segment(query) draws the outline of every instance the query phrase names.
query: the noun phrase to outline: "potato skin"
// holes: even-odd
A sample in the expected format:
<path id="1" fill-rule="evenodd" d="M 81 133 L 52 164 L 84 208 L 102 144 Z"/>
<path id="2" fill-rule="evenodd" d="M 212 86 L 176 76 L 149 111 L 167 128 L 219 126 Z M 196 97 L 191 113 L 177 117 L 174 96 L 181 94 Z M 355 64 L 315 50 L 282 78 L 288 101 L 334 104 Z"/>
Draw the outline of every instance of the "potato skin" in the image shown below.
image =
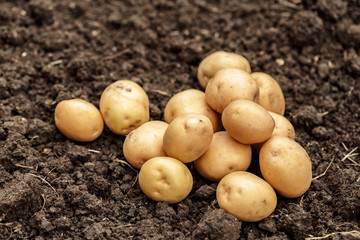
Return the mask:
<path id="1" fill-rule="evenodd" d="M 205 178 L 209 180 L 217 182 L 221 180 L 223 177 L 231 172 L 243 170 L 246 170 L 249 166 L 251 162 L 251 154 L 252 154 L 250 145 L 243 144 L 239 142 L 234 139 L 225 131 L 221 131 L 214 133 L 212 141 L 207 151 L 198 159 L 194 163 L 196 170 Z"/>
<path id="2" fill-rule="evenodd" d="M 222 178 L 218 185 L 216 192 L 216 196 L 219 206 L 226 211 L 239 219 L 240 221 L 253 222 L 259 221 L 269 216 L 274 210 L 277 204 L 277 199 L 276 194 L 272 187 L 265 181 L 259 177 L 251 173 L 244 171 L 237 171 L 229 174 Z"/>
<path id="3" fill-rule="evenodd" d="M 107 126 L 110 130 L 116 134 L 122 135 L 126 135 L 130 132 L 149 120 L 149 101 L 146 92 L 136 83 L 129 80 L 119 80 L 109 85 L 103 92 L 100 99 L 100 111 Z"/>
<path id="4" fill-rule="evenodd" d="M 293 126 L 288 119 L 281 115 L 276 113 L 270 112 L 269 112 L 270 114 L 273 118 L 275 122 L 275 127 L 273 131 L 272 136 L 283 136 L 287 137 L 291 139 L 295 139 L 295 131 Z"/>
<path id="5" fill-rule="evenodd" d="M 273 118 L 275 122 L 275 127 L 272 133 L 272 136 L 283 136 L 287 137 L 291 139 L 295 139 L 295 131 L 293 126 L 288 119 L 287 119 L 283 116 L 269 111 L 269 113 Z M 251 145 L 253 146 L 251 147 L 255 150 L 258 154 L 264 142 L 256 144 Z"/>
<path id="6" fill-rule="evenodd" d="M 248 60 L 241 55 L 240 54 L 222 51 L 216 51 L 203 59 L 199 65 L 197 75 L 198 80 L 201 87 L 204 88 L 207 86 L 208 82 L 215 74 L 218 70 L 226 68 L 235 68 L 243 70 L 249 73 L 251 72 L 250 64 L 249 64 Z"/>
<path id="7" fill-rule="evenodd" d="M 213 129 L 211 121 L 205 116 L 200 114 L 191 113 L 189 114 L 181 115 L 174 119 L 169 125 L 164 135 L 163 142 L 164 149 L 168 156 L 178 159 L 183 162 L 186 163 L 194 161 L 202 155 L 208 148 L 212 140 L 213 133 Z"/>
<path id="8" fill-rule="evenodd" d="M 251 75 L 255 80 L 259 88 L 259 104 L 265 108 L 266 110 L 282 115 L 284 115 L 285 109 L 285 101 L 283 93 L 281 88 L 277 81 L 269 75 L 265 73 L 259 72 L 253 72 L 255 73 L 251 73 Z"/>
<path id="9" fill-rule="evenodd" d="M 306 152 L 298 143 L 291 139 L 283 136 L 272 136 L 262 147 L 259 156 L 259 160 L 261 172 L 265 180 L 281 195 L 288 198 L 297 198 L 304 194 L 310 186 L 312 179 L 312 166 L 310 158 Z"/>
<path id="10" fill-rule="evenodd" d="M 92 141 L 99 137 L 103 131 L 104 126 L 104 122 L 100 113 L 98 109 L 92 104 L 88 102 L 81 99 L 73 99 L 69 100 L 65 100 L 58 103 L 55 109 L 54 116 L 55 120 L 55 124 L 61 133 L 67 137 L 73 140 L 81 142 L 87 142 Z"/>
<path id="11" fill-rule="evenodd" d="M 180 115 L 191 113 L 197 113 L 202 114 L 209 118 L 212 123 L 215 132 L 220 130 L 221 124 L 220 115 L 212 109 L 210 107 L 206 102 L 205 93 L 199 90 L 195 89 L 190 89 L 183 91 L 176 94 L 169 100 L 165 108 L 164 113 L 165 122 L 169 123 L 175 118 Z"/>
<path id="12" fill-rule="evenodd" d="M 140 169 L 143 164 L 148 160 L 155 157 L 167 156 L 163 148 L 163 137 L 168 125 L 167 123 L 160 121 L 151 121 L 145 123 L 136 129 L 130 132 L 126 137 L 123 146 L 123 152 L 126 159 L 130 164 L 136 168 Z"/>
<path id="13" fill-rule="evenodd" d="M 224 127 L 229 134 L 238 141 L 244 144 L 251 144 L 260 143 L 265 141 L 270 138 L 272 133 L 275 126 L 275 123 L 269 112 L 259 105 L 251 101 L 247 100 L 236 100 L 229 104 L 225 109 L 222 115 L 222 122 Z"/>
<path id="14" fill-rule="evenodd" d="M 140 170 L 139 177 L 139 184 L 142 190 L 146 196 L 155 201 L 164 201 L 170 203 L 176 203 L 182 201 L 190 192 L 192 188 L 193 182 L 193 178 L 191 173 L 185 164 L 176 159 L 169 157 L 156 157 L 149 160 L 144 163 Z"/>
<path id="15" fill-rule="evenodd" d="M 233 101 L 240 99 L 245 99 L 257 102 L 258 100 L 259 89 L 254 79 L 250 75 L 250 74 L 242 70 L 232 68 L 228 68 L 219 70 L 209 82 L 206 88 L 205 92 L 206 100 L 209 106 L 213 109 L 219 113 L 222 113 L 224 109 L 227 105 Z"/>

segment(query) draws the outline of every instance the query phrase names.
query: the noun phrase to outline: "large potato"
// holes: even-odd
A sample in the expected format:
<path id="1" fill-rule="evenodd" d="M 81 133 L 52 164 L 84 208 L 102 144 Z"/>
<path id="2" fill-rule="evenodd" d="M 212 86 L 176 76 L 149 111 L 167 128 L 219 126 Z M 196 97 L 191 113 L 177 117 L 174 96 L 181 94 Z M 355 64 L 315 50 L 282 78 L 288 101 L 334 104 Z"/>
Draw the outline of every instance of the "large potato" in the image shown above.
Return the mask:
<path id="1" fill-rule="evenodd" d="M 106 125 L 113 132 L 120 135 L 126 135 L 130 132 L 149 120 L 149 101 L 146 92 L 137 84 L 129 80 L 119 80 L 109 85 L 103 92 L 100 99 L 100 110 Z"/>
<path id="2" fill-rule="evenodd" d="M 235 68 L 243 70 L 249 73 L 251 72 L 250 64 L 249 64 L 248 60 L 239 54 L 228 52 L 222 51 L 218 51 L 209 55 L 202 60 L 198 68 L 197 78 L 201 87 L 205 88 L 208 82 L 215 74 L 218 70 L 226 68 Z"/>
<path id="3" fill-rule="evenodd" d="M 275 122 L 275 127 L 272 133 L 272 136 L 284 136 L 294 140 L 295 137 L 295 131 L 293 126 L 288 119 L 287 120 L 284 116 L 271 112 L 268 113 L 273 117 L 273 118 Z M 255 152 L 259 153 L 260 150 L 263 143 L 259 143 L 257 144 L 253 144 L 252 147 L 255 151 Z"/>
<path id="4" fill-rule="evenodd" d="M 296 142 L 288 137 L 280 136 L 272 136 L 262 147 L 259 156 L 259 160 L 261 172 L 265 180 L 282 196 L 290 198 L 295 198 L 304 194 L 310 186 L 312 178 L 312 168 L 310 158 L 304 149 Z"/>
<path id="5" fill-rule="evenodd" d="M 257 102 L 258 100 L 259 89 L 254 79 L 250 75 L 250 74 L 242 70 L 231 68 L 219 70 L 209 82 L 206 88 L 205 92 L 206 100 L 209 106 L 219 113 L 222 113 L 224 109 L 227 105 L 233 101 L 240 99 L 245 99 Z"/>
<path id="6" fill-rule="evenodd" d="M 140 170 L 139 177 L 139 184 L 142 190 L 146 196 L 155 201 L 164 201 L 170 203 L 176 203 L 182 201 L 190 192 L 192 188 L 193 183 L 193 179 L 191 173 L 187 167 L 181 162 L 176 159 L 169 157 L 157 157 L 149 160 L 144 163 Z"/>
<path id="7" fill-rule="evenodd" d="M 163 148 L 163 137 L 168 125 L 167 123 L 160 121 L 151 121 L 145 123 L 136 129 L 130 132 L 126 137 L 123 146 L 123 152 L 126 159 L 131 165 L 139 169 L 148 160 L 155 157 L 167 156 Z"/>
<path id="8" fill-rule="evenodd" d="M 251 173 L 243 171 L 237 171 L 229 174 L 222 178 L 218 185 L 216 192 L 216 196 L 218 203 L 221 208 L 235 216 L 242 221 L 252 222 L 259 221 L 269 216 L 274 210 L 277 204 L 277 199 L 276 194 L 272 187 L 265 181 L 259 177 Z"/>
<path id="9" fill-rule="evenodd" d="M 243 144 L 239 142 L 234 139 L 225 131 L 222 131 L 214 133 L 212 141 L 207 151 L 198 159 L 194 163 L 196 170 L 205 178 L 209 180 L 217 182 L 221 180 L 223 177 L 231 172 L 243 170 L 246 170 L 249 166 L 251 162 L 251 154 L 252 154 L 250 145 Z"/>
<path id="10" fill-rule="evenodd" d="M 176 94 L 169 100 L 165 108 L 164 113 L 165 122 L 169 123 L 175 118 L 180 115 L 191 113 L 198 113 L 204 115 L 209 118 L 212 123 L 214 131 L 220 130 L 221 124 L 220 115 L 208 106 L 207 101 L 206 103 L 205 93 L 199 90 L 195 89 L 190 89 L 183 91 Z"/>
<path id="11" fill-rule="evenodd" d="M 259 105 L 251 101 L 247 100 L 236 100 L 229 104 L 225 109 L 222 115 L 222 122 L 224 127 L 229 134 L 238 141 L 245 144 L 249 144 L 260 143 L 265 141 L 270 138 L 272 133 L 275 126 L 275 123 L 269 112 Z"/>
<path id="12" fill-rule="evenodd" d="M 208 148 L 212 140 L 213 133 L 213 129 L 211 121 L 205 116 L 200 114 L 190 113 L 189 114 L 181 115 L 174 119 L 169 125 L 164 135 L 163 142 L 164 149 L 168 156 L 178 159 L 183 162 L 186 163 L 194 161 L 202 155 Z"/>
<path id="13" fill-rule="evenodd" d="M 92 104 L 86 101 L 79 99 L 72 99 L 70 100 L 64 100 L 57 104 L 54 115 L 55 120 L 55 124 L 61 133 L 67 137 L 73 140 L 81 142 L 85 142 L 92 141 L 99 137 L 103 130 L 104 126 L 104 122 L 100 113 L 98 109 Z"/>
<path id="14" fill-rule="evenodd" d="M 277 81 L 269 75 L 265 73 L 259 72 L 253 72 L 255 73 L 251 73 L 251 75 L 255 80 L 259 88 L 259 104 L 269 111 L 274 112 L 281 115 L 284 115 L 285 109 L 285 101 L 283 93 L 281 88 Z"/>

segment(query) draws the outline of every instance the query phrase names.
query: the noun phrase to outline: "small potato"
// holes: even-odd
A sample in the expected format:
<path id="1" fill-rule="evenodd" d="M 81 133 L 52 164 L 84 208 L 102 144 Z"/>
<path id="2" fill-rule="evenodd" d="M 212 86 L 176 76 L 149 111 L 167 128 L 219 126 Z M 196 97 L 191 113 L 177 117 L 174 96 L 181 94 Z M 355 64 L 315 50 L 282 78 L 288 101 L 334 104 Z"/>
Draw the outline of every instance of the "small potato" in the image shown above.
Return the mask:
<path id="1" fill-rule="evenodd" d="M 258 100 L 259 89 L 254 79 L 250 75 L 250 74 L 242 70 L 231 68 L 219 70 L 209 82 L 206 88 L 205 92 L 206 100 L 209 106 L 213 109 L 219 113 L 222 113 L 224 109 L 227 105 L 233 101 L 240 99 L 245 99 L 257 102 Z"/>
<path id="2" fill-rule="evenodd" d="M 288 119 L 281 115 L 271 112 L 269 112 L 270 114 L 273 118 L 275 122 L 275 127 L 273 131 L 272 136 L 283 136 L 287 137 L 291 139 L 295 139 L 295 131 L 293 126 Z"/>
<path id="3" fill-rule="evenodd" d="M 100 113 L 98 109 L 92 104 L 86 101 L 79 99 L 72 99 L 70 100 L 65 100 L 58 103 L 55 109 L 55 123 L 60 132 L 70 139 L 81 142 L 87 142 L 92 141 L 99 137 L 103 131 L 104 126 L 104 122 Z"/>
<path id="4" fill-rule="evenodd" d="M 262 147 L 259 156 L 259 160 L 261 172 L 265 180 L 281 195 L 288 198 L 296 198 L 304 194 L 310 186 L 312 178 L 312 168 L 310 158 L 304 149 L 296 142 L 288 137 L 280 136 L 272 136 Z"/>
<path id="5" fill-rule="evenodd" d="M 272 133 L 275 126 L 275 123 L 269 112 L 259 105 L 251 101 L 247 100 L 236 100 L 229 104 L 225 109 L 222 115 L 222 122 L 224 127 L 229 134 L 238 141 L 245 144 L 251 144 L 260 143 L 265 141 L 270 138 Z"/>
<path id="6" fill-rule="evenodd" d="M 235 68 L 246 71 L 250 74 L 251 70 L 248 60 L 239 54 L 228 52 L 222 51 L 218 51 L 209 55 L 202 60 L 198 68 L 197 78 L 201 87 L 205 88 L 208 82 L 215 74 L 218 70 L 226 68 Z"/>
<path id="7" fill-rule="evenodd" d="M 277 114 L 284 115 L 285 109 L 285 101 L 283 93 L 281 88 L 277 81 L 269 75 L 265 73 L 259 72 L 253 72 L 255 73 L 251 73 L 251 75 L 255 80 L 259 88 L 259 104 L 265 108 L 266 110 L 277 113 Z"/>
<path id="8" fill-rule="evenodd" d="M 149 120 L 149 101 L 146 92 L 137 84 L 129 80 L 119 80 L 109 85 L 103 92 L 100 99 L 100 110 L 106 124 L 112 132 L 121 135 L 126 135 L 130 132 Z"/>
<path id="9" fill-rule="evenodd" d="M 190 192 L 192 188 L 193 182 L 192 174 L 187 167 L 183 163 L 176 159 L 169 157 L 156 157 L 149 160 L 144 163 L 140 170 L 139 177 L 139 184 L 142 190 L 146 196 L 155 201 L 164 201 L 170 203 L 176 203 L 182 201 Z"/>
<path id="10" fill-rule="evenodd" d="M 195 89 L 190 89 L 183 91 L 176 94 L 169 100 L 165 108 L 164 115 L 165 120 L 168 124 L 175 118 L 180 115 L 191 113 L 197 113 L 202 114 L 209 118 L 212 123 L 214 131 L 220 130 L 221 124 L 220 115 L 209 107 L 206 101 L 205 93 L 199 90 Z"/>
<path id="11" fill-rule="evenodd" d="M 249 166 L 251 162 L 251 154 L 252 154 L 250 145 L 246 145 L 239 142 L 234 139 L 225 131 L 215 132 L 210 146 L 206 152 L 198 159 L 194 163 L 196 170 L 205 178 L 209 180 L 217 182 L 221 180 L 223 177 L 231 172 L 243 170 L 246 170 Z"/>
<path id="12" fill-rule="evenodd" d="M 284 136 L 294 140 L 295 137 L 295 132 L 294 128 L 288 119 L 287 120 L 284 116 L 271 112 L 268 113 L 273 117 L 273 118 L 275 122 L 275 127 L 272 133 L 272 136 Z M 253 150 L 254 149 L 258 154 L 260 150 L 262 145 L 263 145 L 263 141 L 262 143 L 254 144 L 252 146 Z"/>
<path id="13" fill-rule="evenodd" d="M 188 113 L 190 114 L 181 115 L 174 119 L 169 125 L 164 135 L 163 142 L 164 149 L 168 156 L 178 159 L 183 162 L 186 163 L 194 161 L 206 152 L 212 140 L 213 133 L 213 129 L 211 121 L 205 116 L 200 114 L 192 113 Z"/>
<path id="14" fill-rule="evenodd" d="M 229 174 L 222 178 L 218 185 L 216 192 L 216 196 L 219 206 L 226 211 L 239 219 L 240 221 L 253 222 L 259 221 L 269 216 L 274 210 L 277 204 L 277 197 L 275 192 L 271 186 L 265 181 L 259 177 L 251 173 L 243 171 L 237 171 Z"/>
<path id="15" fill-rule="evenodd" d="M 155 157 L 167 156 L 163 148 L 163 137 L 168 125 L 167 123 L 160 121 L 151 121 L 145 123 L 136 129 L 130 132 L 126 137 L 123 146 L 123 152 L 126 159 L 130 164 L 136 168 L 140 169 L 143 164 L 148 160 Z"/>

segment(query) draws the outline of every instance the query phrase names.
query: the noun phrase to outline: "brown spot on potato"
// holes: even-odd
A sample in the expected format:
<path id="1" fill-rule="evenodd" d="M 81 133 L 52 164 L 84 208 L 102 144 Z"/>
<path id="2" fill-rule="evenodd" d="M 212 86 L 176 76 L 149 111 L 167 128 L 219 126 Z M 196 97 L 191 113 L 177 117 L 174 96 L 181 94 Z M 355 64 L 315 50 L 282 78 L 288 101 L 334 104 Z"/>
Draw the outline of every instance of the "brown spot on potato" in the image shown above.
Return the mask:
<path id="1" fill-rule="evenodd" d="M 274 150 L 273 151 L 272 149 L 271 154 L 275 157 L 279 155 L 278 151 Z"/>

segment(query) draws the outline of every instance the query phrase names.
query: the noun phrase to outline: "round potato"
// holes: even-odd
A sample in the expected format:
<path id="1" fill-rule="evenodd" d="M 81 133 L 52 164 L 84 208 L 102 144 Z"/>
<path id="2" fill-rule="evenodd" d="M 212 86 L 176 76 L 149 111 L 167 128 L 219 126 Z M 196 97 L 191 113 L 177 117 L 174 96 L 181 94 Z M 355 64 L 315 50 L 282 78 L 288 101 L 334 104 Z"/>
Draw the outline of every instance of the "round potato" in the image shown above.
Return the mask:
<path id="1" fill-rule="evenodd" d="M 155 157 L 167 156 L 163 148 L 163 137 L 168 125 L 167 123 L 160 121 L 151 121 L 145 123 L 136 129 L 130 132 L 126 137 L 123 146 L 123 152 L 126 159 L 130 164 L 136 168 L 140 169 L 143 164 L 148 160 Z"/>
<path id="2" fill-rule="evenodd" d="M 144 163 L 140 170 L 139 177 L 139 184 L 142 190 L 146 196 L 155 201 L 164 201 L 170 203 L 176 203 L 182 201 L 190 192 L 192 188 L 193 183 L 193 179 L 191 173 L 187 167 L 181 162 L 176 159 L 169 157 L 156 157 L 149 160 Z"/>
<path id="3" fill-rule="evenodd" d="M 275 127 L 272 133 L 272 136 L 283 136 L 287 137 L 291 139 L 295 139 L 295 132 L 294 128 L 288 119 L 287 120 L 284 116 L 271 112 L 268 113 L 273 117 L 273 118 L 275 122 Z M 252 147 L 255 151 L 255 152 L 259 153 L 260 150 L 262 145 L 263 145 L 263 141 L 262 143 L 254 144 L 253 143 Z"/>
<path id="4" fill-rule="evenodd" d="M 259 221 L 269 216 L 274 210 L 277 204 L 277 199 L 276 194 L 272 187 L 265 181 L 259 177 L 251 173 L 243 171 L 237 171 L 229 174 L 222 178 L 218 185 L 216 192 L 216 197 L 220 207 L 237 218 L 242 221 L 251 222 Z"/>
<path id="5" fill-rule="evenodd" d="M 304 194 L 310 186 L 312 178 L 312 168 L 310 158 L 304 149 L 296 142 L 288 137 L 280 136 L 273 136 L 263 145 L 260 151 L 259 158 L 260 169 L 263 176 L 266 181 L 281 195 L 288 198 L 296 198 Z"/>
<path id="6" fill-rule="evenodd" d="M 288 119 L 283 116 L 276 113 L 270 112 L 269 112 L 270 114 L 273 118 L 275 122 L 275 127 L 273 131 L 272 136 L 283 136 L 287 137 L 291 139 L 295 139 L 295 131 L 293 126 Z"/>
<path id="7" fill-rule="evenodd" d="M 213 109 L 219 113 L 222 113 L 224 109 L 227 105 L 233 101 L 240 99 L 245 99 L 257 102 L 258 100 L 259 90 L 257 85 L 254 79 L 250 75 L 250 74 L 242 70 L 231 68 L 219 70 L 209 82 L 206 88 L 205 92 L 206 100 L 209 106 Z"/>
<path id="8" fill-rule="evenodd" d="M 225 109 L 222 115 L 222 122 L 224 127 L 229 134 L 238 141 L 245 144 L 251 144 L 260 143 L 265 141 L 270 138 L 272 133 L 275 126 L 275 123 L 269 112 L 259 105 L 251 101 L 247 100 L 236 100 L 229 104 Z"/>
<path id="9" fill-rule="evenodd" d="M 113 132 L 120 135 L 126 135 L 130 132 L 149 120 L 149 101 L 146 92 L 137 84 L 129 80 L 119 80 L 109 85 L 103 92 L 100 99 L 100 110 L 106 125 Z"/>
<path id="10" fill-rule="evenodd" d="M 212 140 L 213 133 L 213 129 L 211 121 L 205 116 L 200 114 L 192 113 L 180 115 L 171 122 L 164 135 L 163 142 L 164 149 L 168 156 L 178 159 L 183 162 L 186 163 L 194 161 L 206 152 Z"/>
<path id="11" fill-rule="evenodd" d="M 235 68 L 243 70 L 249 73 L 251 72 L 250 64 L 249 64 L 248 60 L 239 54 L 228 52 L 222 51 L 218 51 L 209 55 L 202 60 L 198 68 L 197 76 L 199 83 L 201 87 L 205 88 L 208 82 L 215 74 L 218 70 L 226 68 Z"/>
<path id="12" fill-rule="evenodd" d="M 277 81 L 269 75 L 265 73 L 259 72 L 253 72 L 255 73 L 251 73 L 251 75 L 255 80 L 259 88 L 259 104 L 269 111 L 274 112 L 281 115 L 284 115 L 285 109 L 285 101 L 283 93 L 281 88 Z"/>
<path id="13" fill-rule="evenodd" d="M 104 122 L 100 113 L 98 109 L 92 104 L 88 102 L 81 99 L 72 99 L 70 100 L 64 100 L 57 104 L 54 115 L 55 119 L 55 124 L 61 133 L 67 137 L 73 140 L 81 142 L 87 142 L 92 141 L 99 137 L 103 131 L 104 126 Z"/>
<path id="14" fill-rule="evenodd" d="M 165 108 L 164 113 L 165 122 L 169 123 L 175 118 L 180 115 L 191 113 L 198 113 L 204 115 L 209 118 L 212 123 L 214 131 L 220 130 L 221 124 L 220 115 L 208 106 L 205 97 L 205 93 L 199 90 L 195 89 L 190 89 L 183 91 L 176 94 L 169 100 Z"/>
<path id="15" fill-rule="evenodd" d="M 225 131 L 222 131 L 214 133 L 212 141 L 207 151 L 198 159 L 194 163 L 196 170 L 205 178 L 209 180 L 217 182 L 221 180 L 223 177 L 231 172 L 245 170 L 248 168 L 251 162 L 251 154 L 252 154 L 250 145 L 243 144 L 239 142 L 234 139 Z"/>

